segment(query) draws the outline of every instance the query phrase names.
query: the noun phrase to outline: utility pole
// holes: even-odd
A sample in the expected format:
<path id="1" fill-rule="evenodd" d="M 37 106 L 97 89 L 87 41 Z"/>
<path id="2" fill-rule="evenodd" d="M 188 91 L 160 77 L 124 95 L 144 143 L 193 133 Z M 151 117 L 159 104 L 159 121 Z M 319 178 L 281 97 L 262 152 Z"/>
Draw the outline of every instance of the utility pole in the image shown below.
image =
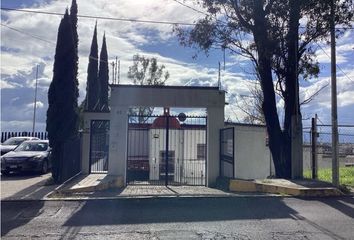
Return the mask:
<path id="1" fill-rule="evenodd" d="M 38 71 L 39 65 L 37 65 L 36 68 L 36 76 L 35 89 L 34 104 L 33 122 L 33 126 L 32 131 L 33 136 L 34 136 L 35 130 L 36 113 L 37 97 L 37 93 L 38 77 Z"/>
<path id="2" fill-rule="evenodd" d="M 111 64 L 112 66 L 112 84 L 115 84 L 115 74 L 114 76 L 115 68 L 115 63 L 113 60 Z"/>
<path id="3" fill-rule="evenodd" d="M 331 44 L 331 109 L 332 131 L 332 182 L 335 186 L 339 186 L 339 173 L 338 150 L 338 133 L 337 110 L 337 98 L 336 75 L 336 55 L 335 24 L 335 0 L 331 0 L 331 17 L 330 22 Z"/>

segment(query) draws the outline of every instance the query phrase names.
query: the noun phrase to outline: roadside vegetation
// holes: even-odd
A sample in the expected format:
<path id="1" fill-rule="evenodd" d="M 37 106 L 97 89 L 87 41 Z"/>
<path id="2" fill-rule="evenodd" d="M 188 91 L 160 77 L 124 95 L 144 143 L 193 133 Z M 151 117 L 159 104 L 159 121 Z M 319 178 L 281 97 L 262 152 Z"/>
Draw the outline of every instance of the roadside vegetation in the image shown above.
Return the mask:
<path id="1" fill-rule="evenodd" d="M 339 180 L 341 185 L 350 186 L 350 187 L 354 187 L 354 167 L 340 167 L 339 170 L 339 175 L 340 179 Z M 318 180 L 324 181 L 327 182 L 332 182 L 332 169 L 330 168 L 325 168 L 323 169 L 319 169 L 318 172 Z M 311 170 L 308 170 L 304 172 L 304 178 L 311 178 L 312 176 Z"/>

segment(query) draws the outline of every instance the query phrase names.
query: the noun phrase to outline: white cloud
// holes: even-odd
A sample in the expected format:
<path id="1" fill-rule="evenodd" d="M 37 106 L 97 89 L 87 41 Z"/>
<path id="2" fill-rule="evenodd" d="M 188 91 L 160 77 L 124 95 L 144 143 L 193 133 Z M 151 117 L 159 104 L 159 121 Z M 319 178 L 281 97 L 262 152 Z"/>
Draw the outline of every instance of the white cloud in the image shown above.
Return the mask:
<path id="1" fill-rule="evenodd" d="M 61 17 L 55 16 L 14 12 L 1 12 L 7 20 L 2 23 L 44 39 L 50 43 L 20 34 L 5 27 L 1 28 L 2 41 L 1 68 L 2 77 L 1 82 L 2 89 L 15 90 L 18 86 L 33 88 L 35 76 L 34 67 L 40 63 L 39 89 L 47 89 L 52 78 L 54 53 L 58 27 Z M 132 62 L 132 56 L 137 53 L 149 56 L 157 57 L 159 62 L 165 65 L 171 76 L 166 84 L 170 85 L 200 84 L 201 85 L 216 86 L 218 73 L 216 63 L 214 68 L 206 67 L 194 61 L 186 62 L 175 59 L 174 52 L 163 56 L 152 51 L 144 50 L 144 45 L 152 43 L 168 43 L 175 40 L 171 38 L 172 25 L 135 23 L 119 21 L 98 20 L 98 46 L 101 47 L 103 33 L 105 30 L 110 63 L 117 55 L 121 64 L 121 83 L 129 83 L 126 73 Z M 118 1 L 104 0 L 87 1 L 78 0 L 79 15 L 88 15 L 160 21 L 182 22 L 193 22 L 204 16 L 171 0 L 122 0 Z M 230 56 L 230 62 L 226 63 L 227 71 L 222 73 L 222 86 L 226 91 L 240 95 L 249 95 L 249 80 L 253 80 L 253 76 L 244 72 L 251 70 L 245 58 Z M 88 58 L 92 37 L 95 19 L 79 18 L 78 26 L 79 36 L 79 72 L 80 102 L 85 97 Z M 354 52 L 351 48 L 354 34 L 352 31 L 338 39 L 337 54 L 338 64 L 348 64 L 354 60 Z M 349 106 L 354 103 L 352 97 L 353 83 L 348 82 L 338 71 L 338 106 Z M 71 0 L 64 1 L 52 1 L 44 3 L 30 9 L 36 10 L 63 13 L 66 7 L 70 6 Z M 318 106 L 322 109 L 329 108 L 330 92 L 328 88 L 317 96 L 312 103 L 304 107 L 305 111 L 311 111 Z M 300 98 L 304 99 L 312 94 L 330 79 L 323 74 L 318 80 L 312 80 L 309 86 L 301 88 L 302 94 Z M 230 104 L 226 109 L 226 117 L 230 117 L 234 120 L 243 118 L 243 114 L 236 106 L 237 97 L 231 97 L 227 94 Z M 12 110 L 23 111 L 24 114 L 14 114 L 14 119 L 26 117 L 31 118 L 31 104 L 27 102 L 28 107 L 22 106 Z M 329 58 L 319 49 L 318 56 L 320 63 L 329 63 Z M 350 78 L 354 80 L 353 69 L 344 69 Z M 42 109 L 46 107 L 46 102 L 42 98 Z M 329 47 L 325 45 L 325 50 L 330 54 Z M 32 100 L 33 92 L 27 92 Z M 188 1 L 187 5 L 192 5 L 193 1 Z M 237 73 L 228 72 L 237 69 Z"/>
<path id="2" fill-rule="evenodd" d="M 37 100 L 36 105 L 37 110 L 39 108 L 43 108 L 44 107 L 44 103 L 40 102 L 42 101 L 38 101 Z M 34 106 L 34 103 L 30 103 L 26 105 L 28 108 L 32 108 L 33 110 Z"/>
<path id="3" fill-rule="evenodd" d="M 20 85 L 16 83 L 14 83 L 8 82 L 4 80 L 0 80 L 0 85 L 1 89 L 13 89 L 19 87 L 20 87 Z"/>

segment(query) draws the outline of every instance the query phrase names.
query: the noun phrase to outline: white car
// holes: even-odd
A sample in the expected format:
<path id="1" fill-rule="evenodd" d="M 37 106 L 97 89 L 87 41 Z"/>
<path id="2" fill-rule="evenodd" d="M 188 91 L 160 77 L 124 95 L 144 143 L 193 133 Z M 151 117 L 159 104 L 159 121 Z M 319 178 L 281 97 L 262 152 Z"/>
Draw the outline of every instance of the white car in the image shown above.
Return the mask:
<path id="1" fill-rule="evenodd" d="M 30 137 L 25 136 L 21 137 L 12 137 L 3 142 L 0 146 L 1 156 L 13 150 L 19 145 L 23 142 L 29 140 L 40 140 L 36 137 Z"/>

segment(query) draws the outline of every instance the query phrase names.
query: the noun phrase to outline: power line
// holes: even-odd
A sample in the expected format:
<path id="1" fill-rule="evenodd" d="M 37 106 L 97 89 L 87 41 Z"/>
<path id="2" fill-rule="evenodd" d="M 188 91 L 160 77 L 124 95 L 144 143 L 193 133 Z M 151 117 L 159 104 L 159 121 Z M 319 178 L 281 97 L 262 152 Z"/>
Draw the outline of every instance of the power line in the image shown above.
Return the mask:
<path id="1" fill-rule="evenodd" d="M 184 3 L 178 0 L 171 0 L 181 5 L 194 11 L 202 14 L 205 15 L 209 16 L 210 15 L 206 13 L 199 10 Z"/>
<path id="2" fill-rule="evenodd" d="M 19 33 L 26 35 L 39 40 L 43 41 L 52 45 L 56 45 L 56 43 L 45 39 L 29 33 L 15 28 L 9 26 L 2 23 L 0 23 L 1 25 Z M 90 59 L 99 60 L 97 61 L 104 62 L 109 63 L 109 62 L 102 60 L 99 59 L 91 56 L 89 56 Z"/>
<path id="3" fill-rule="evenodd" d="M 101 16 L 83 15 L 78 15 L 76 16 L 81 18 L 100 19 L 104 20 L 121 21 L 129 22 L 144 23 L 156 24 L 173 25 L 180 25 L 191 26 L 195 26 L 198 24 L 194 23 L 179 22 L 165 21 L 146 20 L 134 19 L 125 18 L 105 17 Z M 62 16 L 65 14 L 60 13 L 43 11 L 33 10 L 20 9 L 1 7 L 1 10 L 6 11 L 12 11 L 29 13 L 42 14 L 58 16 Z M 179 4 L 195 11 L 203 14 L 209 16 L 209 14 L 203 12 L 190 6 L 183 3 L 177 0 L 172 0 Z M 354 27 L 337 27 L 334 29 L 339 30 L 354 30 Z M 307 28 L 304 26 L 299 26 L 299 28 Z M 216 21 L 225 23 L 224 22 L 216 19 Z"/>
<path id="4" fill-rule="evenodd" d="M 47 43 L 52 44 L 56 45 L 55 44 L 55 43 L 48 40 L 42 38 L 38 36 L 31 34 L 15 28 L 9 26 L 2 23 L 0 23 L 2 27 L 3 26 L 6 27 L 12 30 L 25 35 L 29 36 L 38 40 L 40 40 Z"/>
<path id="5" fill-rule="evenodd" d="M 354 80 L 351 79 L 342 69 L 337 63 L 336 65 L 338 68 L 343 74 L 350 82 L 354 82 Z M 331 58 L 331 57 L 323 48 L 319 43 L 316 43 L 319 47 L 325 54 L 326 56 L 327 54 L 327 57 Z"/>
<path id="6" fill-rule="evenodd" d="M 194 26 L 197 24 L 191 23 L 178 22 L 164 21 L 145 20 L 133 19 L 124 18 L 104 17 L 100 16 L 84 15 L 78 15 L 76 16 L 81 18 L 100 19 L 104 20 L 121 21 L 129 22 L 146 23 L 156 24 L 175 25 L 179 25 Z M 1 7 L 1 10 L 8 11 L 12 11 L 30 13 L 42 14 L 59 16 L 63 16 L 65 14 L 59 13 L 42 11 L 21 9 L 7 8 Z"/>

